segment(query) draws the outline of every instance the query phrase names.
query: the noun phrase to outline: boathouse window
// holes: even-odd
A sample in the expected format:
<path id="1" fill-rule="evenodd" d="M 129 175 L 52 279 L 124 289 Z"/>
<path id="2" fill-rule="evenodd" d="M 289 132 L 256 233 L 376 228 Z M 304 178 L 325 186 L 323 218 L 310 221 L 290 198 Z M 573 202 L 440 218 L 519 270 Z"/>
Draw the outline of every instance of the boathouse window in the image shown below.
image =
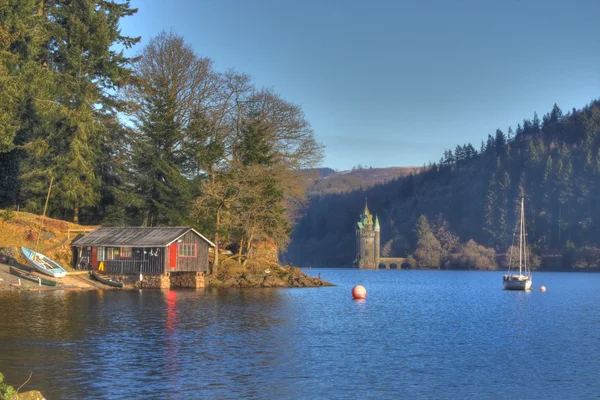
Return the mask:
<path id="1" fill-rule="evenodd" d="M 120 254 L 121 258 L 131 258 L 132 256 L 132 248 L 130 247 L 122 247 L 120 250 Z"/>
<path id="2" fill-rule="evenodd" d="M 97 257 L 98 261 L 104 261 L 105 259 L 105 248 L 103 247 L 99 247 L 97 251 Z"/>
<path id="3" fill-rule="evenodd" d="M 113 248 L 106 248 L 106 260 L 115 260 L 119 255 L 119 249 Z"/>
<path id="4" fill-rule="evenodd" d="M 178 247 L 178 251 L 179 257 L 184 258 L 192 258 L 197 256 L 197 249 L 196 244 L 179 244 Z"/>

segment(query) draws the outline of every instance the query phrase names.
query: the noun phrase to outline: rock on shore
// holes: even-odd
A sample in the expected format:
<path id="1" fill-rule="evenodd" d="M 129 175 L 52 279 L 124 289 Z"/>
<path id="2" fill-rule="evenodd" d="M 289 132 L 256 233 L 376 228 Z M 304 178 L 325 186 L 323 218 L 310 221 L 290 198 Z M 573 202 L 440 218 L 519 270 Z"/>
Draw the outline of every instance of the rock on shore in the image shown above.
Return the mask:
<path id="1" fill-rule="evenodd" d="M 336 286 L 317 277 L 313 277 L 305 274 L 298 268 L 289 266 L 269 265 L 265 266 L 258 266 L 242 269 L 228 266 L 226 271 L 218 273 L 214 276 L 207 277 L 206 282 L 208 287 L 238 287 L 243 288 L 266 287 L 313 287 Z"/>

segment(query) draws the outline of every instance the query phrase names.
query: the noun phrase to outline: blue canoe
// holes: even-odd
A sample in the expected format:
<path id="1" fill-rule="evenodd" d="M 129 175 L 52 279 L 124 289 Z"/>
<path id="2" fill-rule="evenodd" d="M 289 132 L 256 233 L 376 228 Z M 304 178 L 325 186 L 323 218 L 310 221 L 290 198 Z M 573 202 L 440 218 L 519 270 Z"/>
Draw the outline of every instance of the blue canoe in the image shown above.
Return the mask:
<path id="1" fill-rule="evenodd" d="M 57 278 L 63 277 L 67 274 L 66 270 L 53 260 L 42 254 L 34 251 L 25 247 L 21 247 L 21 250 L 27 261 L 30 266 L 37 271 Z"/>

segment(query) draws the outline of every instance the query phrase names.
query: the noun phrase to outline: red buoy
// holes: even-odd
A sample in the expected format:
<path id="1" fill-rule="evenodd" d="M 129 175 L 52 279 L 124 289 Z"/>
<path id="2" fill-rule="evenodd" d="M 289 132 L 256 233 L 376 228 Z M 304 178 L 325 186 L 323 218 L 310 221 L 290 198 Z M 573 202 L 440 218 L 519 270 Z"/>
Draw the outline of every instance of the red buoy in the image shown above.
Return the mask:
<path id="1" fill-rule="evenodd" d="M 359 285 L 356 285 L 352 290 L 352 295 L 354 299 L 366 299 L 367 294 L 366 290 L 363 286 Z"/>
<path id="2" fill-rule="evenodd" d="M 541 292 L 546 292 L 546 287 L 545 286 L 541 286 L 540 289 Z"/>

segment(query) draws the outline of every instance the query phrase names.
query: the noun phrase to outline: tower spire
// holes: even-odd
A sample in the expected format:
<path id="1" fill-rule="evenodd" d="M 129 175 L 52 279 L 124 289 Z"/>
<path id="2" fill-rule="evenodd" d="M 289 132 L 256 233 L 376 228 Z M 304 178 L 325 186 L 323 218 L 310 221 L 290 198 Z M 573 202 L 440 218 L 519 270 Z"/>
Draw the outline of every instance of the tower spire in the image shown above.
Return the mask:
<path id="1" fill-rule="evenodd" d="M 366 226 L 367 224 L 372 225 L 373 223 L 372 216 L 368 209 L 367 198 L 365 198 L 365 210 L 363 214 L 363 222 Z"/>

